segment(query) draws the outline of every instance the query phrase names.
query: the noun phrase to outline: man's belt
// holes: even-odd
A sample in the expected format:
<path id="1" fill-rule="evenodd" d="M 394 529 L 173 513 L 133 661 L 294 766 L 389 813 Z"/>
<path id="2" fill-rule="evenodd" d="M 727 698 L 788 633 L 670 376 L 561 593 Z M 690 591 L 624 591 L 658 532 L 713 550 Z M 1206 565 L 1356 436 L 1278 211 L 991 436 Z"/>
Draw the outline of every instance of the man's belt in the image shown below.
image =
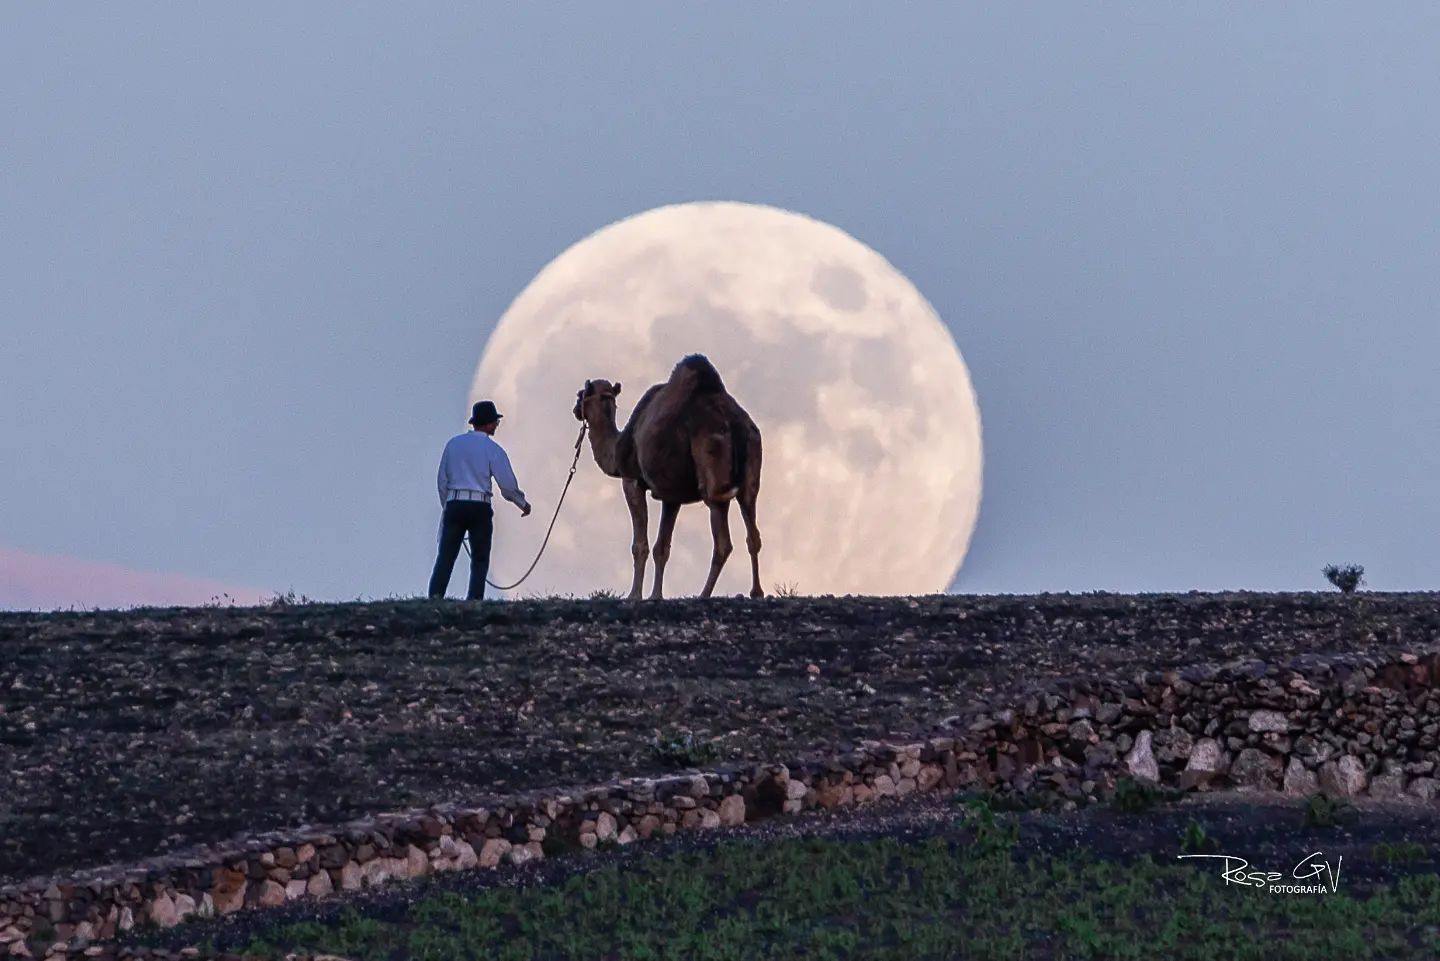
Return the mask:
<path id="1" fill-rule="evenodd" d="M 471 490 L 451 490 L 447 492 L 446 502 L 458 500 L 489 502 L 492 496 L 487 492 Z"/>

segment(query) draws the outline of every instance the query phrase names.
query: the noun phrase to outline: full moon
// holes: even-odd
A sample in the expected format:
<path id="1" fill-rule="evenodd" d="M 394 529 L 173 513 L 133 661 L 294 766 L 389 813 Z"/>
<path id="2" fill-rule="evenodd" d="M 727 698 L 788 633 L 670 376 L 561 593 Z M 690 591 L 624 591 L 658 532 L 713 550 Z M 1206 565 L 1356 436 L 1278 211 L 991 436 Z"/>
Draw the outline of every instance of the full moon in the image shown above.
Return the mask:
<path id="1" fill-rule="evenodd" d="M 942 592 L 951 585 L 967 553 L 982 496 L 981 419 L 968 371 L 953 338 L 922 294 L 882 256 L 836 227 L 780 208 L 733 202 L 695 202 L 656 208 L 609 225 L 574 244 L 542 270 L 512 303 L 485 346 L 469 399 L 493 399 L 505 416 L 495 437 L 506 449 L 534 512 L 525 520 L 498 496 L 490 577 L 499 584 L 518 579 L 538 550 L 568 473 L 580 427 L 571 410 L 586 379 L 620 381 L 619 427 L 648 386 L 665 381 L 682 356 L 701 352 L 715 364 L 729 393 L 747 410 L 762 434 L 763 462 L 756 514 L 761 537 L 760 572 L 765 593 L 897 595 Z M 601 474 L 587 441 L 545 554 L 516 595 L 627 593 L 632 573 L 630 520 L 619 480 Z M 698 595 L 708 572 L 712 546 L 708 509 L 698 502 L 681 508 L 665 577 L 665 596 Z M 749 592 L 749 565 L 740 513 L 729 511 L 734 548 L 715 590 L 716 596 Z M 654 542 L 660 506 L 651 501 L 649 541 Z M 644 590 L 649 592 L 655 566 L 649 562 Z"/>

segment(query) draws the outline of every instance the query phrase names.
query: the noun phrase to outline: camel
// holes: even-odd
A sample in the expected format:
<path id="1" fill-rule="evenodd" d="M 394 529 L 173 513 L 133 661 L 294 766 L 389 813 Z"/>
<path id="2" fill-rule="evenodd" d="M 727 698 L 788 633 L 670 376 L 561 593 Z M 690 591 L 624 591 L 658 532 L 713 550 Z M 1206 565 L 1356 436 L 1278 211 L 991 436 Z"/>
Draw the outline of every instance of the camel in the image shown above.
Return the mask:
<path id="1" fill-rule="evenodd" d="M 662 599 L 664 571 L 680 506 L 701 501 L 710 509 L 713 550 L 710 571 L 700 596 L 709 597 L 732 549 L 728 513 L 731 500 L 737 501 L 745 525 L 752 570 L 751 597 L 765 596 L 760 584 L 758 556 L 762 544 L 754 517 L 761 470 L 761 434 L 751 418 L 726 390 L 717 371 L 707 358 L 696 353 L 680 360 L 667 382 L 651 386 L 637 403 L 623 430 L 616 428 L 616 400 L 622 384 L 589 379 L 577 394 L 574 415 L 587 425 L 593 459 L 606 475 L 621 479 L 632 522 L 633 581 L 628 600 L 640 599 L 648 549 L 647 492 L 663 506 L 653 551 L 655 573 L 651 599 Z"/>

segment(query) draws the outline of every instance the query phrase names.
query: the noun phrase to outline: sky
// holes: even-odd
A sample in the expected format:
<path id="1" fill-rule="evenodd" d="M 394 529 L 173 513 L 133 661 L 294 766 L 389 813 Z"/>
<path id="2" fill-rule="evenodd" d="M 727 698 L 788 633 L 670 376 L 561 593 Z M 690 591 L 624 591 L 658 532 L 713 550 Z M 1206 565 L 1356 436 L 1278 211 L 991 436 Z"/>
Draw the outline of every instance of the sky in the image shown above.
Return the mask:
<path id="1" fill-rule="evenodd" d="M 914 283 L 950 328 L 969 367 L 984 421 L 985 493 L 969 555 L 952 588 L 960 592 L 1322 590 L 1325 563 L 1361 562 L 1375 590 L 1428 590 L 1440 582 L 1440 377 L 1440 71 L 1434 69 L 1440 10 L 1430 4 L 603 4 L 157 3 L 0 5 L 0 608 L 299 594 L 323 600 L 423 593 L 435 542 L 434 468 L 445 439 L 463 427 L 470 378 L 496 320 L 541 267 L 594 229 L 655 206 L 697 199 L 773 204 L 834 224 L 882 254 Z"/>

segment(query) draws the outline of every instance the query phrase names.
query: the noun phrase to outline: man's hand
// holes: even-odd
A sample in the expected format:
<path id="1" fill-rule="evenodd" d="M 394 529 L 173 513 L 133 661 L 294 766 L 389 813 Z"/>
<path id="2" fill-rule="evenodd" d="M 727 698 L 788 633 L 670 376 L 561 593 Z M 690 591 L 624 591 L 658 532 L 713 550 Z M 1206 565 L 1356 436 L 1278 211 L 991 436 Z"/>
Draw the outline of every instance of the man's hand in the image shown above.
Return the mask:
<path id="1" fill-rule="evenodd" d="M 521 508 L 521 513 L 522 517 L 528 516 L 531 512 L 531 506 L 527 501 Z"/>

